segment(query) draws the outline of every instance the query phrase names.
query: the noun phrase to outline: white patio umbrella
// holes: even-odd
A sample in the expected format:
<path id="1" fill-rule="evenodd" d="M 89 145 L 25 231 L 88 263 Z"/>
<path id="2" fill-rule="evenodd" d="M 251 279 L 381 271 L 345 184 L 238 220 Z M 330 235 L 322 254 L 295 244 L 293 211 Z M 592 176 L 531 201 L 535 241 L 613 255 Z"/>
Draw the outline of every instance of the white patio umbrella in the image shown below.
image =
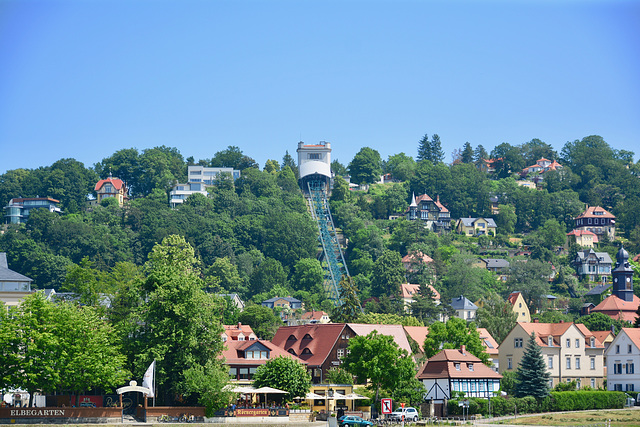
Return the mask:
<path id="1" fill-rule="evenodd" d="M 356 393 L 350 393 L 346 395 L 343 398 L 347 400 L 352 400 L 365 399 L 369 399 L 365 396 L 363 396 Z"/>
<path id="2" fill-rule="evenodd" d="M 267 403 L 267 394 L 287 394 L 288 392 L 274 388 L 270 387 L 260 387 L 262 388 L 255 389 L 251 392 L 256 394 L 260 393 L 264 393 L 265 397 L 265 403 Z"/>
<path id="3" fill-rule="evenodd" d="M 306 394 L 305 399 L 308 400 L 315 400 L 320 399 L 324 400 L 326 397 L 327 396 L 317 394 L 312 392 L 310 392 Z"/>

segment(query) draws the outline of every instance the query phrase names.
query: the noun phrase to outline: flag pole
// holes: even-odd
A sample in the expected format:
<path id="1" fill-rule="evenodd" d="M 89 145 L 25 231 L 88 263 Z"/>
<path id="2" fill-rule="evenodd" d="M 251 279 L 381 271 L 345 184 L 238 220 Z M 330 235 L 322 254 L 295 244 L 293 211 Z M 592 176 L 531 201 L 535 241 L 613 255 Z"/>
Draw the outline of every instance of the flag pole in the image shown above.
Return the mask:
<path id="1" fill-rule="evenodd" d="M 157 389 L 156 384 L 156 375 L 155 373 L 156 369 L 156 365 L 155 360 L 154 358 L 153 369 L 153 386 L 154 390 L 153 403 L 153 407 L 155 407 L 156 397 L 156 393 Z"/>

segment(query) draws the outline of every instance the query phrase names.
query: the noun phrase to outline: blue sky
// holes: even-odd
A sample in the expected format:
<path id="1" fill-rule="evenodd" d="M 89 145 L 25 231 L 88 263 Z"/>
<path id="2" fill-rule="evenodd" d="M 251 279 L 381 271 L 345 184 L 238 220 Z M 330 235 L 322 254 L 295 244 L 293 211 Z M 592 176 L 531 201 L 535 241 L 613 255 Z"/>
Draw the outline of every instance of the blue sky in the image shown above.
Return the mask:
<path id="1" fill-rule="evenodd" d="M 286 150 L 294 154 L 299 139 L 309 143 L 325 140 L 332 143 L 334 157 L 347 164 L 359 149 L 369 145 L 385 158 L 400 151 L 415 157 L 419 139 L 425 134 L 439 134 L 449 162 L 452 151 L 468 141 L 474 147 L 481 144 L 488 150 L 505 141 L 514 145 L 538 138 L 560 150 L 566 142 L 596 133 L 614 147 L 639 153 L 640 121 L 640 2 L 616 0 L 600 1 L 407 1 L 314 1 L 114 0 L 68 1 L 0 0 L 0 173 L 10 169 L 46 166 L 61 158 L 73 157 L 89 166 L 121 148 L 148 148 L 160 145 L 177 147 L 185 157 L 208 158 L 229 145 L 236 145 L 262 165 L 270 158 L 281 160 Z"/>

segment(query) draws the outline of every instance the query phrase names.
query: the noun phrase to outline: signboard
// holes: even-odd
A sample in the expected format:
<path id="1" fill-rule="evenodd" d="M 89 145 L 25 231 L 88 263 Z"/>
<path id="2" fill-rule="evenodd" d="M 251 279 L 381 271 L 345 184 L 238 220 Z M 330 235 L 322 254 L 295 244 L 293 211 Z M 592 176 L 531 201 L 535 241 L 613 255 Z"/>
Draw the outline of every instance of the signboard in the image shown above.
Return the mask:
<path id="1" fill-rule="evenodd" d="M 392 399 L 388 398 L 384 398 L 382 399 L 381 400 L 381 412 L 384 414 L 390 414 L 393 412 L 392 407 Z"/>

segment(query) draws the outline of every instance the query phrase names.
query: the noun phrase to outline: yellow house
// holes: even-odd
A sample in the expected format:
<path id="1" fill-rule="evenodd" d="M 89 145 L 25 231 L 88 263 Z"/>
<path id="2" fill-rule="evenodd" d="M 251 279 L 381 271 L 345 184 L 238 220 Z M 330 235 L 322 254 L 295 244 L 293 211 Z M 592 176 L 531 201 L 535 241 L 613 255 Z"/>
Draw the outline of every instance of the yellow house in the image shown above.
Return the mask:
<path id="1" fill-rule="evenodd" d="M 509 303 L 513 306 L 513 310 L 517 315 L 517 322 L 525 322 L 527 323 L 531 322 L 531 318 L 529 309 L 523 297 L 521 292 L 512 292 L 508 298 Z"/>
<path id="2" fill-rule="evenodd" d="M 576 381 L 578 388 L 589 386 L 593 388 L 603 387 L 603 382 L 606 377 L 604 363 L 604 346 L 584 325 L 567 322 L 563 323 L 537 323 L 518 323 L 511 331 L 499 347 L 499 369 L 500 373 L 517 370 L 525 352 L 530 335 L 535 333 L 535 342 L 539 347 L 551 378 L 549 386 L 554 387 L 560 382 Z"/>
<path id="3" fill-rule="evenodd" d="M 460 218 L 456 225 L 456 232 L 469 236 L 484 235 L 491 235 L 495 236 L 497 227 L 495 221 L 491 218 Z"/>

